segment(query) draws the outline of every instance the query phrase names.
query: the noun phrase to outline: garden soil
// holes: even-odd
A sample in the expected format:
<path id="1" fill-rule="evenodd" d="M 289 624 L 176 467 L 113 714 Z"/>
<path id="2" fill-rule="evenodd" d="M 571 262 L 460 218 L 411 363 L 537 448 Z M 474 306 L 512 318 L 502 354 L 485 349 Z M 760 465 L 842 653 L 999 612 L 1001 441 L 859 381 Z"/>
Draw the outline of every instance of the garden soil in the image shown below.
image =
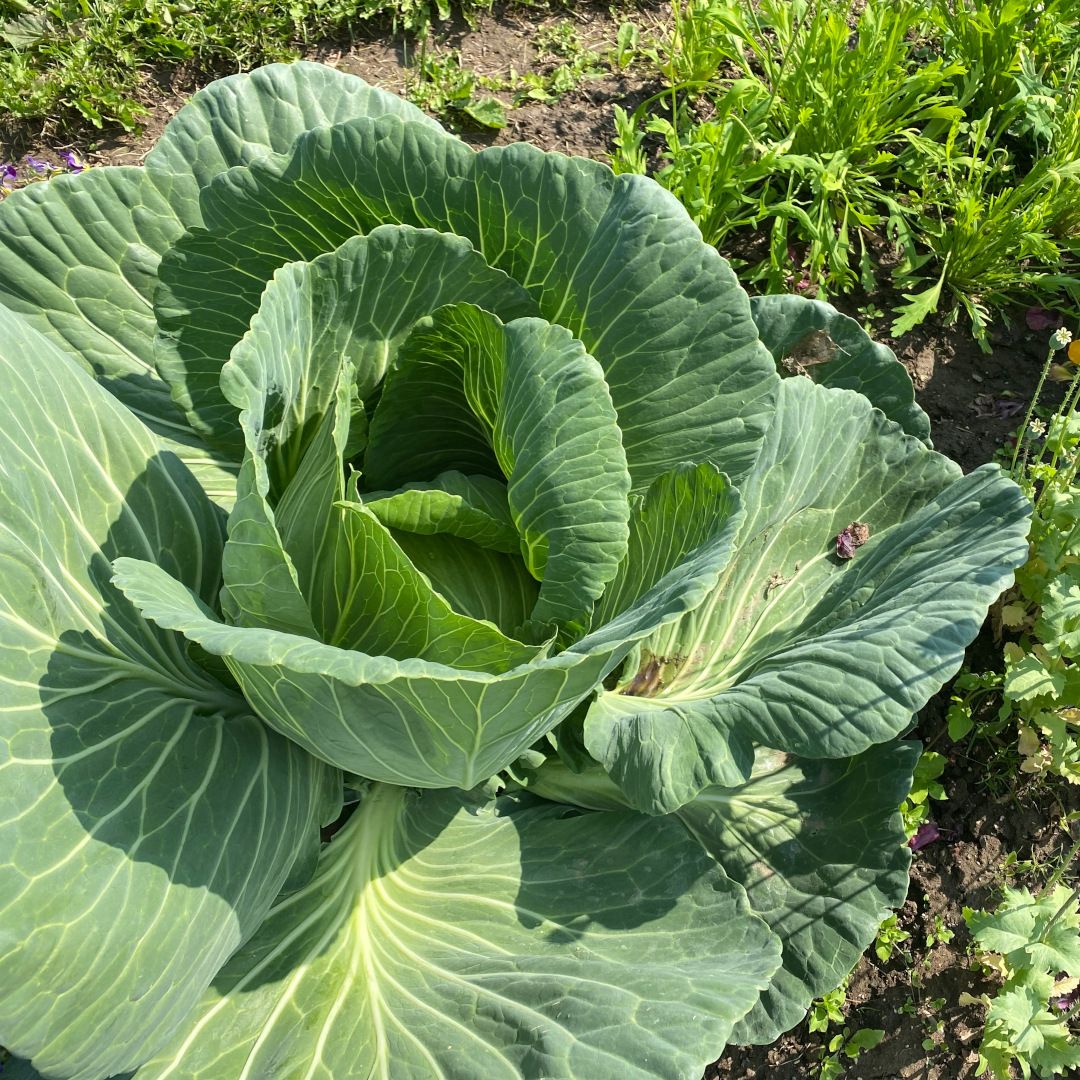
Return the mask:
<path id="1" fill-rule="evenodd" d="M 942 838 L 915 854 L 908 897 L 898 922 L 912 936 L 883 964 L 871 953 L 859 963 L 848 988 L 844 1012 L 849 1029 L 880 1028 L 886 1032 L 880 1045 L 843 1065 L 850 1080 L 966 1080 L 976 1074 L 983 1005 L 959 1005 L 960 996 L 994 991 L 971 957 L 961 909 L 993 904 L 1005 879 L 1005 861 L 1046 867 L 1071 844 L 1060 821 L 1080 804 L 1074 789 L 988 783 L 988 760 L 970 758 L 948 739 L 944 719 L 948 687 L 925 707 L 912 734 L 949 757 L 942 780 L 949 799 L 932 807 Z M 1007 416 L 1011 403 L 1027 403 L 1046 357 L 1047 331 L 1032 332 L 1019 309 L 992 327 L 990 352 L 980 351 L 963 320 L 948 327 L 934 317 L 894 342 L 888 335 L 889 314 L 873 320 L 874 337 L 891 345 L 912 376 L 918 400 L 931 419 L 934 445 L 968 471 L 991 459 L 1018 421 Z M 633 18 L 646 32 L 664 22 L 664 6 L 641 2 L 613 17 L 606 5 L 578 4 L 572 12 L 512 7 L 480 18 L 474 28 L 461 21 L 448 23 L 436 38 L 436 49 L 460 49 L 461 64 L 485 76 L 551 70 L 552 62 L 537 57 L 532 44 L 540 27 L 571 20 L 585 45 L 609 48 L 622 18 Z M 475 146 L 526 140 L 545 149 L 606 160 L 612 149 L 614 104 L 630 110 L 661 87 L 630 70 L 595 78 L 554 104 L 528 103 L 513 109 L 506 93 L 508 126 L 497 133 L 460 131 Z M 177 68 L 149 74 L 141 94 L 149 113 L 141 133 L 80 131 L 0 122 L 0 152 L 5 160 L 21 161 L 26 153 L 53 160 L 66 150 L 80 151 L 94 164 L 139 164 L 188 95 L 202 85 L 229 72 Z M 824 1042 L 839 1032 L 810 1033 L 805 1022 L 769 1048 L 728 1048 L 706 1071 L 705 1080 L 799 1080 L 816 1076 Z M 310 56 L 400 93 L 406 90 L 415 43 L 386 28 L 371 27 L 366 37 L 320 45 Z M 833 298 L 837 307 L 856 318 L 869 304 L 886 314 L 901 301 L 890 289 Z M 1001 663 L 989 626 L 969 652 L 969 663 L 979 671 Z M 925 945 L 938 916 L 955 935 L 948 944 Z M 743 257 L 757 246 L 750 236 L 725 255 Z M 886 265 L 891 254 L 879 241 L 879 260 Z M 1052 385 L 1044 397 L 1052 404 L 1061 393 Z"/>

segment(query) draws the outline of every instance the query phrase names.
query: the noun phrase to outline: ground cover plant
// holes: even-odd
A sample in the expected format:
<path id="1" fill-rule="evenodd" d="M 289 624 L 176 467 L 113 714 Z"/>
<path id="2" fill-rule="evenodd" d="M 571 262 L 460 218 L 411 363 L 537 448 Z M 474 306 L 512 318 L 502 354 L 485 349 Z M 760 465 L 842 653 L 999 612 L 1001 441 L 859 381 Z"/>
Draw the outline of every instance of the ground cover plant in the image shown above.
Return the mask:
<path id="1" fill-rule="evenodd" d="M 683 201 L 709 241 L 738 252 L 761 230 L 770 234 L 768 255 L 750 260 L 741 275 L 767 292 L 811 290 L 823 298 L 889 279 L 905 295 L 891 329 L 897 337 L 936 311 L 950 320 L 964 314 L 977 339 L 988 347 L 987 324 L 1011 303 L 1074 304 L 1080 283 L 1076 273 L 1077 105 L 1076 6 L 1068 1 L 1052 4 L 933 0 L 855 6 L 841 1 L 748 4 L 745 0 L 679 0 L 673 3 L 673 27 L 651 52 L 671 87 L 617 117 L 615 170 L 646 173 L 655 162 L 656 178 Z M 885 240 L 900 254 L 886 269 L 879 265 Z"/>
<path id="2" fill-rule="evenodd" d="M 982 752 L 987 783 L 1018 809 L 1026 788 L 1042 787 L 1053 802 L 1061 830 L 1072 839 L 1078 814 L 1063 786 L 1080 784 L 1080 755 L 1076 735 L 1080 701 L 1075 669 L 1077 612 L 1077 449 L 1080 437 L 1076 407 L 1080 376 L 1080 349 L 1066 328 L 1049 334 L 1049 347 L 1035 395 L 1002 458 L 1034 507 L 1028 556 L 1013 585 L 996 604 L 991 622 L 997 645 L 996 669 L 963 672 L 954 682 L 944 730 L 955 747 L 950 754 L 925 751 L 916 769 L 916 780 L 902 810 L 913 848 L 942 839 L 931 800 L 945 800 L 946 765 L 957 758 Z M 1023 1077 L 1066 1075 L 1080 1064 L 1080 1048 L 1075 1027 L 1080 976 L 1080 921 L 1074 862 L 1080 846 L 1078 839 L 1045 868 L 1031 862 L 1021 866 L 1014 850 L 1002 863 L 1006 883 L 981 907 L 963 906 L 975 963 L 991 986 L 980 995 L 962 992 L 958 1004 L 985 1008 L 975 1075 L 1007 1080 L 1018 1070 Z M 911 937 L 888 919 L 879 933 L 875 950 L 884 962 Z M 1049 379 L 1063 386 L 1060 404 L 1046 408 L 1038 403 Z M 1027 318 L 1042 329 L 1053 317 L 1034 309 Z M 1025 884 L 1012 882 L 1021 873 Z"/>
<path id="3" fill-rule="evenodd" d="M 678 203 L 652 180 L 520 144 L 475 152 L 406 102 L 323 66 L 298 63 L 219 81 L 190 100 L 141 167 L 96 168 L 27 186 L 0 203 L 0 302 L 3 756 L 0 813 L 0 1041 L 45 1076 L 228 1076 L 685 1077 L 694 1080 L 727 1042 L 769 1043 L 840 982 L 906 891 L 909 853 L 899 812 L 920 751 L 897 737 L 947 677 L 1027 550 L 1028 501 L 994 464 L 967 474 L 928 446 L 928 425 L 901 365 L 853 321 L 801 296 L 749 299 Z M 806 350 L 824 338 L 844 351 L 813 365 Z"/>
<path id="4" fill-rule="evenodd" d="M 985 963 L 1004 976 L 1003 984 L 993 996 L 986 995 L 987 1021 L 979 1049 L 979 1075 L 988 1074 L 996 1080 L 1010 1080 L 1014 1060 L 1024 1077 L 1064 1075 L 1080 1065 L 1080 1048 L 1069 1024 L 1077 1013 L 1077 988 L 1080 984 L 1080 915 L 1077 911 L 1078 892 L 1056 883 L 1034 895 L 1026 889 L 1006 888 L 1001 902 L 993 912 L 965 909 L 964 918 Z"/>
<path id="5" fill-rule="evenodd" d="M 51 3 L 23 0 L 1 0 L 0 5 L 0 115 L 29 119 L 50 118 L 68 121 L 76 117 L 95 126 L 118 124 L 131 131 L 147 114 L 139 92 L 145 74 L 155 66 L 168 70 L 186 62 L 211 69 L 225 65 L 239 71 L 268 62 L 298 58 L 315 42 L 326 36 L 351 36 L 374 21 L 388 21 L 401 30 L 427 34 L 427 28 L 451 17 L 450 7 L 441 0 L 299 0 L 286 4 L 269 4 L 238 0 L 128 2 L 124 0 L 63 0 Z M 491 7 L 490 0 L 465 0 L 456 8 L 470 18 Z"/>
<path id="6" fill-rule="evenodd" d="M 1078 570 L 1080 515 L 1076 477 L 1080 439 L 1080 416 L 1075 412 L 1080 381 L 1080 347 L 1063 328 L 1052 334 L 1042 379 L 1051 374 L 1068 383 L 1061 404 L 1055 410 L 1037 407 L 1041 385 L 1015 437 L 1008 456 L 1010 470 L 1034 506 L 1028 558 L 1017 574 L 1017 581 L 996 606 L 995 619 L 1000 633 L 1006 634 L 1001 671 L 966 672 L 957 680 L 948 719 L 950 736 L 955 740 L 996 737 L 1001 732 L 1011 732 L 1019 757 L 1019 771 L 1034 776 L 1056 775 L 1074 784 L 1080 783 L 1080 747 L 1077 740 L 1077 723 L 1080 719 L 1080 672 L 1077 668 L 1080 583 Z M 997 710 L 988 715 L 987 707 L 999 701 Z"/>

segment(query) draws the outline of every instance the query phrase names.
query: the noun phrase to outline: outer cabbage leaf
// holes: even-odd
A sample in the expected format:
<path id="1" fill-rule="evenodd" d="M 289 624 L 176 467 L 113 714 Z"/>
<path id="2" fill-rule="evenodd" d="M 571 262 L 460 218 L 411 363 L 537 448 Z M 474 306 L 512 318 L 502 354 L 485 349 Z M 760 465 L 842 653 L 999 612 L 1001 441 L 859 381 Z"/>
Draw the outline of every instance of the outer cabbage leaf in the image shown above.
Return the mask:
<path id="1" fill-rule="evenodd" d="M 531 293 L 543 317 L 568 329 L 603 366 L 616 409 L 635 489 L 644 491 L 655 477 L 686 459 L 714 459 L 738 483 L 751 465 L 770 415 L 777 381 L 772 361 L 758 340 L 746 297 L 726 262 L 707 244 L 675 198 L 643 176 L 616 176 L 600 163 L 542 152 L 525 144 L 474 151 L 446 134 L 417 123 L 389 116 L 345 122 L 301 135 L 287 155 L 273 155 L 220 175 L 202 192 L 202 210 L 209 233 L 186 236 L 171 251 L 162 270 L 162 311 L 182 312 L 189 329 L 197 325 L 206 290 L 192 271 L 215 273 L 215 287 L 232 296 L 244 292 L 244 278 L 266 281 L 278 264 L 311 258 L 379 225 L 396 222 L 465 235 L 491 265 L 504 270 Z"/>
<path id="2" fill-rule="evenodd" d="M 242 1076 L 398 1077 L 491 1080 L 549 1077 L 586 1080 L 695 1080 L 765 985 L 779 961 L 777 941 L 748 910 L 744 894 L 676 824 L 622 812 L 569 816 L 564 806 L 506 799 L 479 805 L 462 793 L 428 792 L 418 798 L 398 788 L 374 787 L 344 830 L 325 849 L 318 873 L 306 889 L 281 899 L 259 934 L 230 961 L 171 1046 L 137 1073 L 138 1080 L 238 1080 Z"/>
<path id="3" fill-rule="evenodd" d="M 889 743 L 872 747 L 853 759 L 811 760 L 759 749 L 751 780 L 737 789 L 708 788 L 678 811 L 678 816 L 734 880 L 745 886 L 752 910 L 766 921 L 783 944 L 783 964 L 755 1006 L 733 1031 L 733 1044 L 769 1044 L 801 1020 L 813 999 L 836 988 L 874 938 L 883 918 L 906 899 L 910 856 L 897 806 L 908 792 L 920 749 L 918 743 Z"/>
<path id="4" fill-rule="evenodd" d="M 160 256 L 184 231 L 166 199 L 142 169 L 127 166 L 95 169 L 17 190 L 0 203 L 0 254 L 5 270 L 0 280 L 0 303 L 17 313 L 94 377 L 160 437 L 162 447 L 187 463 L 211 498 L 228 508 L 233 500 L 237 462 L 209 450 L 171 398 L 169 385 L 156 373 L 154 346 L 156 327 L 152 306 Z"/>
<path id="5" fill-rule="evenodd" d="M 0 282 L 0 303 L 18 312 L 88 370 L 161 437 L 194 470 L 208 493 L 224 505 L 231 506 L 236 461 L 208 451 L 170 397 L 169 385 L 157 375 L 154 346 L 157 327 L 151 308 L 160 257 L 188 226 L 200 224 L 199 191 L 218 173 L 266 154 L 287 150 L 298 135 L 311 127 L 359 116 L 396 114 L 441 132 L 441 127 L 403 99 L 322 64 L 275 65 L 217 81 L 187 101 L 146 159 L 146 169 L 125 166 L 95 169 L 22 188 L 0 203 L 0 250 L 6 271 Z"/>
<path id="6" fill-rule="evenodd" d="M 109 581 L 111 559 L 126 555 L 152 560 L 209 603 L 218 589 L 222 535 L 220 515 L 177 459 L 160 452 L 155 438 L 91 378 L 16 315 L 0 307 L 0 628 L 0 965 L 0 1042 L 47 1074 L 96 1079 L 135 1067 L 157 1048 L 201 995 L 225 959 L 255 930 L 289 875 L 297 885 L 312 871 L 320 824 L 338 812 L 341 777 L 257 721 L 241 697 L 193 663 L 182 639 L 145 622 Z"/>
<path id="7" fill-rule="evenodd" d="M 918 744 L 893 742 L 871 748 L 856 758 L 814 761 L 759 748 L 751 780 L 737 787 L 709 786 L 679 810 L 676 816 L 746 891 L 753 911 L 765 920 L 783 943 L 783 964 L 758 1002 L 734 1030 L 732 1044 L 769 1043 L 802 1019 L 812 999 L 836 988 L 874 937 L 888 909 L 902 904 L 907 892 L 909 855 L 897 806 L 908 791 L 919 752 Z M 626 808 L 626 796 L 595 762 L 575 774 L 556 756 L 534 769 L 514 769 L 521 786 L 543 798 L 597 810 Z"/>
<path id="8" fill-rule="evenodd" d="M 28 323 L 56 344 L 158 433 L 179 440 L 191 435 L 188 424 L 171 399 L 168 385 L 157 374 L 154 359 L 155 322 L 152 303 L 160 257 L 184 230 L 164 197 L 141 168 L 124 166 L 92 170 L 21 188 L 0 202 L 0 256 L 5 270 L 0 279 L 0 303 L 24 316 Z"/>
<path id="9" fill-rule="evenodd" d="M 367 84 L 361 79 L 316 62 L 268 65 L 254 71 L 217 80 L 188 99 L 146 157 L 146 170 L 167 194 L 175 211 L 187 227 L 200 225 L 199 194 L 217 175 L 231 167 L 245 165 L 259 157 L 288 150 L 299 135 L 313 128 L 361 116 L 378 116 L 391 113 L 441 131 L 441 125 L 398 96 Z"/>
<path id="10" fill-rule="evenodd" d="M 589 751 L 617 777 L 634 804 L 652 813 L 673 811 L 701 782 L 707 757 L 746 761 L 750 741 L 811 757 L 852 756 L 901 732 L 929 697 L 955 672 L 994 598 L 1012 581 L 1013 569 L 1024 561 L 1030 504 L 994 465 L 961 478 L 955 465 L 898 430 L 858 394 L 785 379 L 773 427 L 745 490 L 747 510 L 732 560 L 711 600 L 636 647 L 615 690 L 601 694 L 584 723 Z M 836 557 L 836 537 L 853 519 L 869 524 L 870 538 L 851 561 Z M 643 680 L 643 674 L 659 663 L 659 679 Z"/>
<path id="11" fill-rule="evenodd" d="M 751 312 L 762 341 L 772 354 L 782 374 L 804 373 L 820 385 L 854 390 L 862 394 L 907 432 L 931 447 L 929 418 L 915 400 L 914 387 L 906 369 L 887 346 L 873 340 L 855 320 L 839 312 L 830 304 L 796 295 L 768 295 L 750 298 Z"/>

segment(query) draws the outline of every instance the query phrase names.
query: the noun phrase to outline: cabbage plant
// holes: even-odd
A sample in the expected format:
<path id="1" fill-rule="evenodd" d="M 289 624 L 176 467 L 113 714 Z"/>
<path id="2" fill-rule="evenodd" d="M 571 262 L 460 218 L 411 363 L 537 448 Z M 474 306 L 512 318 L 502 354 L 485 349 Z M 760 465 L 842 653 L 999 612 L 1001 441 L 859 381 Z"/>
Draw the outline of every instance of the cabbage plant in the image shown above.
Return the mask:
<path id="1" fill-rule="evenodd" d="M 919 751 L 897 737 L 949 676 L 1026 550 L 1027 502 L 994 465 L 967 474 L 935 451 L 902 365 L 831 307 L 794 297 L 750 300 L 674 198 L 649 179 L 521 144 L 475 151 L 400 99 L 318 64 L 293 64 L 217 81 L 185 104 L 141 167 L 97 168 L 15 191 L 0 208 L 0 1041 L 38 1075 L 92 1080 L 132 1072 L 141 1080 L 696 1079 L 727 1043 L 771 1042 L 853 966 L 886 911 L 905 897 L 908 857 L 897 811 Z"/>

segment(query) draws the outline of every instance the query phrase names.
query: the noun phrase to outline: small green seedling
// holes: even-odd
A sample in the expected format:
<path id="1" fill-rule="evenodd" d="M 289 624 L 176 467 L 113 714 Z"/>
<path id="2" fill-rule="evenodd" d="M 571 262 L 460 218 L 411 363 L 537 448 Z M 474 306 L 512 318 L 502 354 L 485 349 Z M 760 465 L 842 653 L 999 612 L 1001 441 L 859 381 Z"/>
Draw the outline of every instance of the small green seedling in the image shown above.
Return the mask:
<path id="1" fill-rule="evenodd" d="M 817 1076 L 822 1080 L 836 1080 L 844 1075 L 844 1066 L 841 1061 L 841 1054 L 852 1061 L 857 1061 L 861 1053 L 879 1045 L 885 1034 L 883 1029 L 864 1028 L 853 1032 L 846 1026 L 842 1032 L 836 1035 L 819 1051 L 821 1059 L 817 1069 Z"/>
<path id="2" fill-rule="evenodd" d="M 954 931 L 948 928 L 942 915 L 938 914 L 933 917 L 931 931 L 927 934 L 926 941 L 926 946 L 929 950 L 937 944 L 947 944 L 951 942 L 955 936 Z"/>
<path id="3" fill-rule="evenodd" d="M 826 1031 L 830 1023 L 842 1023 L 844 1019 L 842 1011 L 843 1007 L 846 1003 L 846 990 L 850 979 L 850 975 L 834 990 L 813 1002 L 808 1015 L 808 1027 L 811 1032 L 822 1032 Z"/>
<path id="4" fill-rule="evenodd" d="M 929 818 L 929 800 L 943 801 L 947 799 L 944 788 L 938 779 L 944 771 L 946 759 L 942 754 L 926 750 L 921 756 L 915 770 L 911 791 L 900 807 L 907 836 L 912 837 Z"/>
<path id="5" fill-rule="evenodd" d="M 899 927 L 897 914 L 893 913 L 881 923 L 875 943 L 874 950 L 880 962 L 887 963 L 891 958 L 896 947 L 911 938 L 911 934 Z"/>

